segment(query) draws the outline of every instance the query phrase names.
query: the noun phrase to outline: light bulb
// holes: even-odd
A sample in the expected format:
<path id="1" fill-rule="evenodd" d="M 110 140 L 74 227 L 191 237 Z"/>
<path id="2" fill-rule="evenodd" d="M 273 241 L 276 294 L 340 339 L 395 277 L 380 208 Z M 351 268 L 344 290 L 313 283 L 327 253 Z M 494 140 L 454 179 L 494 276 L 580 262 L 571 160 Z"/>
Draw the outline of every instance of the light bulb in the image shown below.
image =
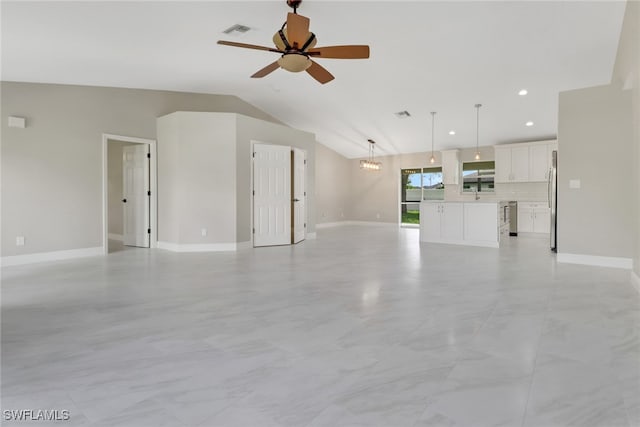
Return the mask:
<path id="1" fill-rule="evenodd" d="M 475 154 L 475 160 L 480 160 L 480 153 L 477 151 Z"/>
<path id="2" fill-rule="evenodd" d="M 430 162 L 432 165 L 435 161 L 435 157 L 432 155 L 430 158 Z"/>

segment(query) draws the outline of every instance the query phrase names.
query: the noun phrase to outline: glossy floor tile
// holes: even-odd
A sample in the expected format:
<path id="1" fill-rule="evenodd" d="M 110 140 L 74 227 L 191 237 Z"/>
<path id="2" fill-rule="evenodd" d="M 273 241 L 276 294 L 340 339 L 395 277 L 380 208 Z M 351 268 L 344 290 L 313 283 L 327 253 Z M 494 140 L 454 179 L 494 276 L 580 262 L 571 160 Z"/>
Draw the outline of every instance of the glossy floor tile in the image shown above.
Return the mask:
<path id="1" fill-rule="evenodd" d="M 136 426 L 542 426 L 640 426 L 640 297 L 630 284 L 628 271 L 557 263 L 544 238 L 516 237 L 497 249 L 419 243 L 417 229 L 352 226 L 319 230 L 318 238 L 290 247 L 270 247 L 230 253 L 175 254 L 166 251 L 116 248 L 109 256 L 5 268 L 2 272 L 2 410 L 69 410 L 69 422 L 8 422 L 3 411 L 3 425 Z"/>

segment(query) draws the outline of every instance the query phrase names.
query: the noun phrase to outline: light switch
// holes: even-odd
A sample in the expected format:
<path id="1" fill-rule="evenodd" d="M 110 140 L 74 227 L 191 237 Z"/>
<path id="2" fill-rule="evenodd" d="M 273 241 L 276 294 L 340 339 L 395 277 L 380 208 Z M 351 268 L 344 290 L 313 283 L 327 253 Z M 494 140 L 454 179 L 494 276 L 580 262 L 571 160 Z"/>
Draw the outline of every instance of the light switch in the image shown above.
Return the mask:
<path id="1" fill-rule="evenodd" d="M 202 228 L 201 230 L 201 234 L 203 237 L 207 236 L 207 230 L 206 228 Z"/>
<path id="2" fill-rule="evenodd" d="M 25 237 L 23 236 L 17 236 L 16 239 L 16 246 L 24 246 L 25 244 Z"/>
<path id="3" fill-rule="evenodd" d="M 581 180 L 579 179 L 573 179 L 569 180 L 569 188 L 572 189 L 580 189 L 581 187 Z"/>
<path id="4" fill-rule="evenodd" d="M 25 128 L 26 126 L 26 119 L 22 117 L 13 116 L 9 116 L 8 119 L 8 125 L 9 127 L 20 128 Z"/>

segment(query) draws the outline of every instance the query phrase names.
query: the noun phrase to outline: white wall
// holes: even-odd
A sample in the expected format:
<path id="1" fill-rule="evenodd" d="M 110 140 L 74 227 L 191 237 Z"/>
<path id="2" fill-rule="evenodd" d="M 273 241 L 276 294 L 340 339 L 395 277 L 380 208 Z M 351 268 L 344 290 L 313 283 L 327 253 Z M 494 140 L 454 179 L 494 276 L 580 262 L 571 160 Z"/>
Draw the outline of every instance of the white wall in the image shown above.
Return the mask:
<path id="1" fill-rule="evenodd" d="M 607 85 L 559 93 L 558 166 L 558 253 L 621 258 L 631 258 L 633 253 L 635 229 L 637 222 L 635 215 L 635 194 L 638 188 L 633 181 L 634 154 L 631 103 L 631 94 L 616 85 Z M 569 180 L 581 180 L 581 189 L 569 189 Z"/>
<path id="2" fill-rule="evenodd" d="M 277 123 L 272 117 L 234 96 L 199 94 L 130 89 L 8 82 L 1 82 L 1 125 L 2 136 L 1 159 L 2 205 L 1 218 L 2 236 L 0 248 L 3 256 L 22 255 L 42 252 L 102 247 L 102 134 L 106 133 L 152 139 L 156 139 L 156 118 L 175 111 L 234 112 Z M 27 129 L 7 128 L 7 118 L 11 115 L 27 117 Z M 15 236 L 26 236 L 26 246 L 15 245 Z M 159 156 L 169 155 L 158 145 Z"/>
<path id="3" fill-rule="evenodd" d="M 158 118 L 158 161 L 158 181 L 159 195 L 158 202 L 159 242 L 175 244 L 236 244 L 236 165 L 235 161 L 236 119 L 233 113 L 177 112 Z M 202 229 L 206 229 L 206 236 L 202 235 Z"/>
<path id="4" fill-rule="evenodd" d="M 344 221 L 351 218 L 351 189 L 350 166 L 351 162 L 346 158 L 336 152 L 321 144 L 316 143 L 316 186 L 317 220 L 318 224 Z"/>

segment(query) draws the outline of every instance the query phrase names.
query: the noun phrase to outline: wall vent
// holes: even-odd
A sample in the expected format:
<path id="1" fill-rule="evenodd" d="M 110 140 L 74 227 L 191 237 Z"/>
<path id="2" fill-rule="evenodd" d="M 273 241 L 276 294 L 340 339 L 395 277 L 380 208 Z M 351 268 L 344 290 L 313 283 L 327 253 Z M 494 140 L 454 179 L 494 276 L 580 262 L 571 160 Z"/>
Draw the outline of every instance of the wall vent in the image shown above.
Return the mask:
<path id="1" fill-rule="evenodd" d="M 394 113 L 396 116 L 397 117 L 402 119 L 403 118 L 407 118 L 411 116 L 411 115 L 408 111 L 404 110 L 405 111 L 402 111 Z"/>
<path id="2" fill-rule="evenodd" d="M 252 28 L 240 24 L 236 24 L 232 26 L 223 31 L 224 34 L 229 34 L 238 33 L 243 34 L 247 32 Z"/>

